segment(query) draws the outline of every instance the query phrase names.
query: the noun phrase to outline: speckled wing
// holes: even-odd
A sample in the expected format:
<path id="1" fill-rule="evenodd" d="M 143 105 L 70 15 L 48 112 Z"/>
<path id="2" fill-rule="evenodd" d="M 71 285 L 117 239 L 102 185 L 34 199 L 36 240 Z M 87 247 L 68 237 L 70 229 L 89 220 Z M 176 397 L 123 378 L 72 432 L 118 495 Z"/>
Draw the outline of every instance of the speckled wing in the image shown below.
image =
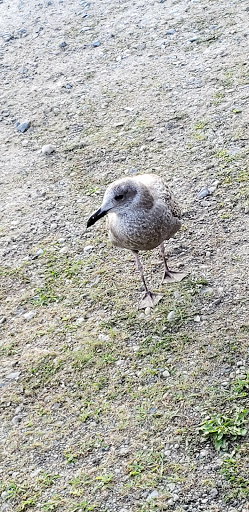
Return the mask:
<path id="1" fill-rule="evenodd" d="M 156 188 L 158 196 L 158 198 L 162 200 L 166 206 L 171 212 L 173 216 L 179 219 L 181 218 L 181 211 L 179 206 L 164 180 L 160 178 L 156 178 Z"/>

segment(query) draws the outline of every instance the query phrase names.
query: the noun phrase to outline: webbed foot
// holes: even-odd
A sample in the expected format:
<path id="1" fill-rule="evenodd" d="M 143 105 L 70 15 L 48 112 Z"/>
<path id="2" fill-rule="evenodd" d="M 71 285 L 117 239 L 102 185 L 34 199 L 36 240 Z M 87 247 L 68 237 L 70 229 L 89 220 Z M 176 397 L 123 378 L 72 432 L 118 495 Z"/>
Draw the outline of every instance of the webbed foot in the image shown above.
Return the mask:
<path id="1" fill-rule="evenodd" d="M 139 309 L 144 309 L 148 307 L 151 308 L 155 307 L 163 297 L 163 294 L 154 293 L 154 292 L 147 291 L 138 306 Z"/>

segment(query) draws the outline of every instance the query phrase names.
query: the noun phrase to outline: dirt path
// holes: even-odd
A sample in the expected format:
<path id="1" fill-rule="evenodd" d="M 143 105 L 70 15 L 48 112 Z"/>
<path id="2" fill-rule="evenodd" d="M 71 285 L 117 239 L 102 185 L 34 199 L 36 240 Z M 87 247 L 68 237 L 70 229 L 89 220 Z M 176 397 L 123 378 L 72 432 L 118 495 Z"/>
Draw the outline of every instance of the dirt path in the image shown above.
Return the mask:
<path id="1" fill-rule="evenodd" d="M 249 446 L 247 410 L 249 406 L 248 293 L 249 172 L 248 168 L 249 96 L 248 36 L 249 6 L 247 1 L 99 0 L 91 2 L 66 1 L 4 0 L 0 3 L 1 64 L 0 279 L 0 355 L 1 427 L 0 432 L 1 512 L 71 511 L 142 512 L 170 510 L 177 512 L 249 512 Z M 156 309 L 145 315 L 135 309 L 142 292 L 131 254 L 110 247 L 103 223 L 86 232 L 86 219 L 99 205 L 107 183 L 120 176 L 150 171 L 165 176 L 185 211 L 183 230 L 167 246 L 172 267 L 189 268 L 190 278 L 173 287 L 160 287 L 161 261 L 156 251 L 143 256 L 147 279 L 166 296 Z M 49 156 L 40 151 L 48 143 L 56 149 Z M 213 442 L 220 431 L 222 447 L 218 452 Z M 199 194 L 205 186 L 213 193 L 200 199 Z M 19 131 L 25 121 L 32 123 L 24 133 Z"/>

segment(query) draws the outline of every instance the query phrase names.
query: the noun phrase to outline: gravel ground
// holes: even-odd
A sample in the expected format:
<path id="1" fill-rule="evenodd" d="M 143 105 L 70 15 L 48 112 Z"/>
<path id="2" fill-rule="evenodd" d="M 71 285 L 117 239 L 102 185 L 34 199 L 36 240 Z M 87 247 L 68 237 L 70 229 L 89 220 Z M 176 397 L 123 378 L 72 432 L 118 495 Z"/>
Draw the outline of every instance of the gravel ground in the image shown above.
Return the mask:
<path id="1" fill-rule="evenodd" d="M 0 267 L 0 385 L 1 391 L 0 512 L 58 511 L 143 512 L 170 510 L 176 512 L 249 512 L 249 352 L 248 348 L 249 174 L 248 166 L 249 90 L 248 39 L 249 5 L 247 1 L 177 0 L 116 0 L 72 1 L 0 0 L 1 78 Z M 120 176 L 153 171 L 166 179 L 184 209 L 184 227 L 167 245 L 171 266 L 189 271 L 188 279 L 173 286 L 160 286 L 162 266 L 157 250 L 142 255 L 147 278 L 153 289 L 164 293 L 164 299 L 153 311 L 139 312 L 137 306 L 142 293 L 140 280 L 130 253 L 110 247 L 103 221 L 86 232 L 86 219 L 99 206 L 107 183 Z"/>

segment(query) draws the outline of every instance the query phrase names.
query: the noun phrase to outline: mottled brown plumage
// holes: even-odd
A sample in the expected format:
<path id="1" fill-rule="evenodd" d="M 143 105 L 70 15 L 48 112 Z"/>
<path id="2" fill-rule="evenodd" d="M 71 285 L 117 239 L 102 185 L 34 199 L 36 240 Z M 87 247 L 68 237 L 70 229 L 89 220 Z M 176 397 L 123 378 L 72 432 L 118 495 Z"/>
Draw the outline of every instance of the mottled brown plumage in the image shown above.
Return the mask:
<path id="1" fill-rule="evenodd" d="M 164 241 L 169 239 L 180 229 L 181 225 L 180 219 L 181 215 L 180 210 L 176 202 L 164 181 L 159 176 L 146 174 L 117 180 L 108 186 L 104 195 L 103 201 L 100 209 L 92 215 L 87 224 L 88 227 L 95 223 L 101 216 L 107 215 L 107 226 L 111 242 L 115 246 L 128 249 L 134 253 L 137 265 L 141 275 L 145 288 L 146 293 L 140 307 L 152 306 L 156 304 L 162 296 L 153 293 L 149 291 L 145 282 L 144 278 L 142 265 L 137 254 L 139 250 L 150 250 L 160 246 L 160 248 L 164 263 L 164 280 L 180 280 L 186 275 L 173 273 L 168 269 L 164 251 Z"/>

